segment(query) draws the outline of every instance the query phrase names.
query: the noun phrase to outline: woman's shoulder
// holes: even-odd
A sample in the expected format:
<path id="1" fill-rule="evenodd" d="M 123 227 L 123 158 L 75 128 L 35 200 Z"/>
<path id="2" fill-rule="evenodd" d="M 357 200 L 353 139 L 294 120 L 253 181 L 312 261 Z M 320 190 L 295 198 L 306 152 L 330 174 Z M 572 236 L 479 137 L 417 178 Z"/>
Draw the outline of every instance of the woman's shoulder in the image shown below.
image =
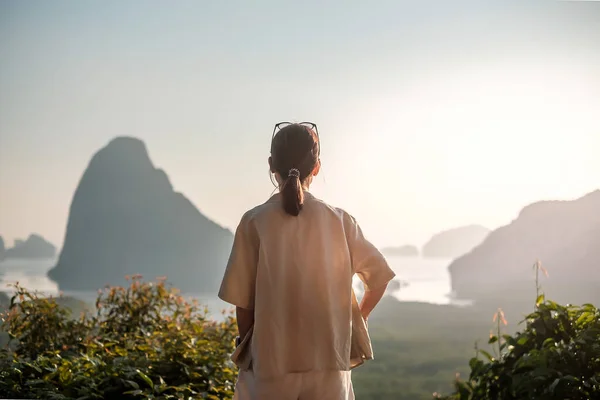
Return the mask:
<path id="1" fill-rule="evenodd" d="M 343 208 L 338 206 L 333 205 L 321 199 L 312 196 L 311 199 L 321 207 L 327 210 L 336 216 L 345 223 L 355 223 L 355 219 L 352 214 L 347 211 Z"/>
<path id="2" fill-rule="evenodd" d="M 246 222 L 247 223 L 276 210 L 280 210 L 281 206 L 278 201 L 277 195 L 274 195 L 266 201 L 255 206 L 249 209 L 243 213 L 241 220 L 242 223 Z"/>
<path id="3" fill-rule="evenodd" d="M 353 215 L 341 207 L 333 205 L 326 201 L 316 197 L 309 192 L 305 192 L 305 197 L 304 212 L 311 208 L 315 208 L 319 210 L 318 215 L 322 216 L 326 214 L 340 221 L 345 225 L 350 224 L 355 225 L 356 221 Z M 240 224 L 252 224 L 257 220 L 261 220 L 277 216 L 281 216 L 285 214 L 276 194 L 266 201 L 249 209 L 242 215 Z"/>

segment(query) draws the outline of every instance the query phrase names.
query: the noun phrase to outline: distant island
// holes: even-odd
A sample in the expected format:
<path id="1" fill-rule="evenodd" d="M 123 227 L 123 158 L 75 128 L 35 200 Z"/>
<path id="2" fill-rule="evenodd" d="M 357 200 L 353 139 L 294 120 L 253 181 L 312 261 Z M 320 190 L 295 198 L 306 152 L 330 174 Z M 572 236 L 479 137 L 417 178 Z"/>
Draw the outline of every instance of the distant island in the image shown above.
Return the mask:
<path id="1" fill-rule="evenodd" d="M 422 257 L 433 258 L 455 258 L 463 255 L 471 251 L 482 242 L 489 233 L 489 229 L 479 225 L 468 225 L 443 231 L 435 235 L 423 246 L 422 253 Z"/>
<path id="2" fill-rule="evenodd" d="M 384 255 L 389 256 L 415 257 L 419 255 L 419 251 L 417 247 L 412 245 L 403 245 L 405 246 L 393 247 L 386 247 L 381 249 L 381 251 Z"/>
<path id="3" fill-rule="evenodd" d="M 180 193 L 175 192 L 165 172 L 155 168 L 142 141 L 131 137 L 119 137 L 110 142 L 93 156 L 78 185 L 71 204 L 64 244 L 56 266 L 49 271 L 49 277 L 56 282 L 62 290 L 94 290 L 107 285 L 123 285 L 125 275 L 141 274 L 145 279 L 152 280 L 165 275 L 168 282 L 185 292 L 205 293 L 216 291 L 225 268 L 233 240 L 232 233 L 204 216 L 189 200 Z"/>
<path id="4" fill-rule="evenodd" d="M 56 247 L 41 236 L 37 234 L 32 234 L 25 240 L 16 239 L 13 248 L 5 248 L 5 244 L 2 238 L 0 236 L 0 259 L 30 259 L 51 258 L 56 256 Z"/>
<path id="5" fill-rule="evenodd" d="M 403 288 L 410 286 L 409 282 L 401 280 L 393 279 L 395 280 L 390 281 L 386 290 L 386 292 L 391 293 L 395 292 L 402 289 Z"/>
<path id="6" fill-rule="evenodd" d="M 548 297 L 557 302 L 577 304 L 600 302 L 600 189 L 578 199 L 570 201 L 541 201 L 525 207 L 514 221 L 490 233 L 482 244 L 469 253 L 455 260 L 449 267 L 453 289 L 457 297 L 495 303 L 521 300 L 530 302 L 535 295 L 535 287 L 533 266 L 537 259 L 548 272 L 548 279 L 541 272 L 541 286 Z"/>

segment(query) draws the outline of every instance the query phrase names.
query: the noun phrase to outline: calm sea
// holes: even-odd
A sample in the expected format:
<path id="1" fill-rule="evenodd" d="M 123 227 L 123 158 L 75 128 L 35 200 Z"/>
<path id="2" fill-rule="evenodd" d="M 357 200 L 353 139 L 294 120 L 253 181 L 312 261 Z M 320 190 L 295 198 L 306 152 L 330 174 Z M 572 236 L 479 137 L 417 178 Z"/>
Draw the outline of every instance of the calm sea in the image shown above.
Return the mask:
<path id="1" fill-rule="evenodd" d="M 397 275 L 396 280 L 401 282 L 400 288 L 389 293 L 401 301 L 409 301 L 424 302 L 436 304 L 455 304 L 450 295 L 451 291 L 450 278 L 447 268 L 451 260 L 447 259 L 425 259 L 417 257 L 388 257 L 388 262 Z M 30 290 L 38 291 L 46 295 L 59 295 L 58 285 L 47 277 L 47 272 L 55 263 L 57 259 L 29 260 L 22 260 L 5 260 L 0 263 L 0 291 L 11 292 L 10 283 L 18 282 L 22 286 Z M 208 296 L 201 293 L 184 293 L 184 295 L 196 298 L 208 307 L 214 317 L 218 317 L 221 310 L 228 309 L 228 305 L 214 296 Z M 87 302 L 92 305 L 96 302 L 97 291 L 63 291 L 64 295 L 69 295 Z M 360 287 L 360 281 L 356 277 L 355 286 Z"/>

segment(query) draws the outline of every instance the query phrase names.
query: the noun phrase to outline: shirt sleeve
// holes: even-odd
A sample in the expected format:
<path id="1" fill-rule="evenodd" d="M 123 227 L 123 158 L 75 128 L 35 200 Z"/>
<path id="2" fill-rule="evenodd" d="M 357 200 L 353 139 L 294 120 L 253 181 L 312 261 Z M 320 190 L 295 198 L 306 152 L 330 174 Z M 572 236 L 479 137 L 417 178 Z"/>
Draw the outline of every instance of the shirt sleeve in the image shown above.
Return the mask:
<path id="1" fill-rule="evenodd" d="M 256 278 L 258 259 L 258 236 L 255 228 L 249 215 L 245 214 L 237 227 L 231 252 L 218 295 L 219 298 L 226 302 L 241 308 L 248 309 L 254 309 Z"/>
<path id="2" fill-rule="evenodd" d="M 382 253 L 370 242 L 364 236 L 360 227 L 354 218 L 350 215 L 346 215 L 345 227 L 347 240 L 351 258 L 353 273 L 356 273 L 364 284 L 366 290 L 371 290 L 378 289 L 386 285 L 395 277 L 395 273 L 391 269 Z"/>

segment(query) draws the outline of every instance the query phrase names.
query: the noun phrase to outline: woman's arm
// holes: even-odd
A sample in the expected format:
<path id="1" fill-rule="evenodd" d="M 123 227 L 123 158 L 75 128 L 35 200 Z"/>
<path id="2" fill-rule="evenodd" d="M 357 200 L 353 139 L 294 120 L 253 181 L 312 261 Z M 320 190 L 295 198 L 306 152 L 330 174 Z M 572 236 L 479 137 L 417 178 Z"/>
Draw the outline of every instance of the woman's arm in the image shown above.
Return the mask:
<path id="1" fill-rule="evenodd" d="M 237 323 L 240 339 L 242 341 L 254 323 L 254 310 L 245 309 L 240 307 L 236 307 L 236 313 Z"/>
<path id="2" fill-rule="evenodd" d="M 365 290 L 363 297 L 360 304 L 360 310 L 363 318 L 366 322 L 370 314 L 379 302 L 383 296 L 387 288 L 388 284 L 387 283 L 382 287 L 377 289 L 371 290 Z"/>
<path id="3" fill-rule="evenodd" d="M 252 217 L 251 213 L 245 213 L 237 227 L 231 252 L 218 295 L 220 299 L 232 305 L 236 306 L 236 313 L 238 330 L 242 341 L 254 323 L 254 307 L 259 244 L 257 231 L 252 221 Z"/>
<path id="4" fill-rule="evenodd" d="M 379 302 L 385 293 L 389 282 L 395 277 L 395 273 L 389 266 L 385 258 L 377 248 L 365 238 L 360 227 L 352 216 L 345 214 L 345 230 L 350 252 L 353 273 L 356 273 L 364 284 L 365 290 L 362 300 L 360 304 L 360 308 L 363 319 L 367 320 L 370 314 Z"/>

